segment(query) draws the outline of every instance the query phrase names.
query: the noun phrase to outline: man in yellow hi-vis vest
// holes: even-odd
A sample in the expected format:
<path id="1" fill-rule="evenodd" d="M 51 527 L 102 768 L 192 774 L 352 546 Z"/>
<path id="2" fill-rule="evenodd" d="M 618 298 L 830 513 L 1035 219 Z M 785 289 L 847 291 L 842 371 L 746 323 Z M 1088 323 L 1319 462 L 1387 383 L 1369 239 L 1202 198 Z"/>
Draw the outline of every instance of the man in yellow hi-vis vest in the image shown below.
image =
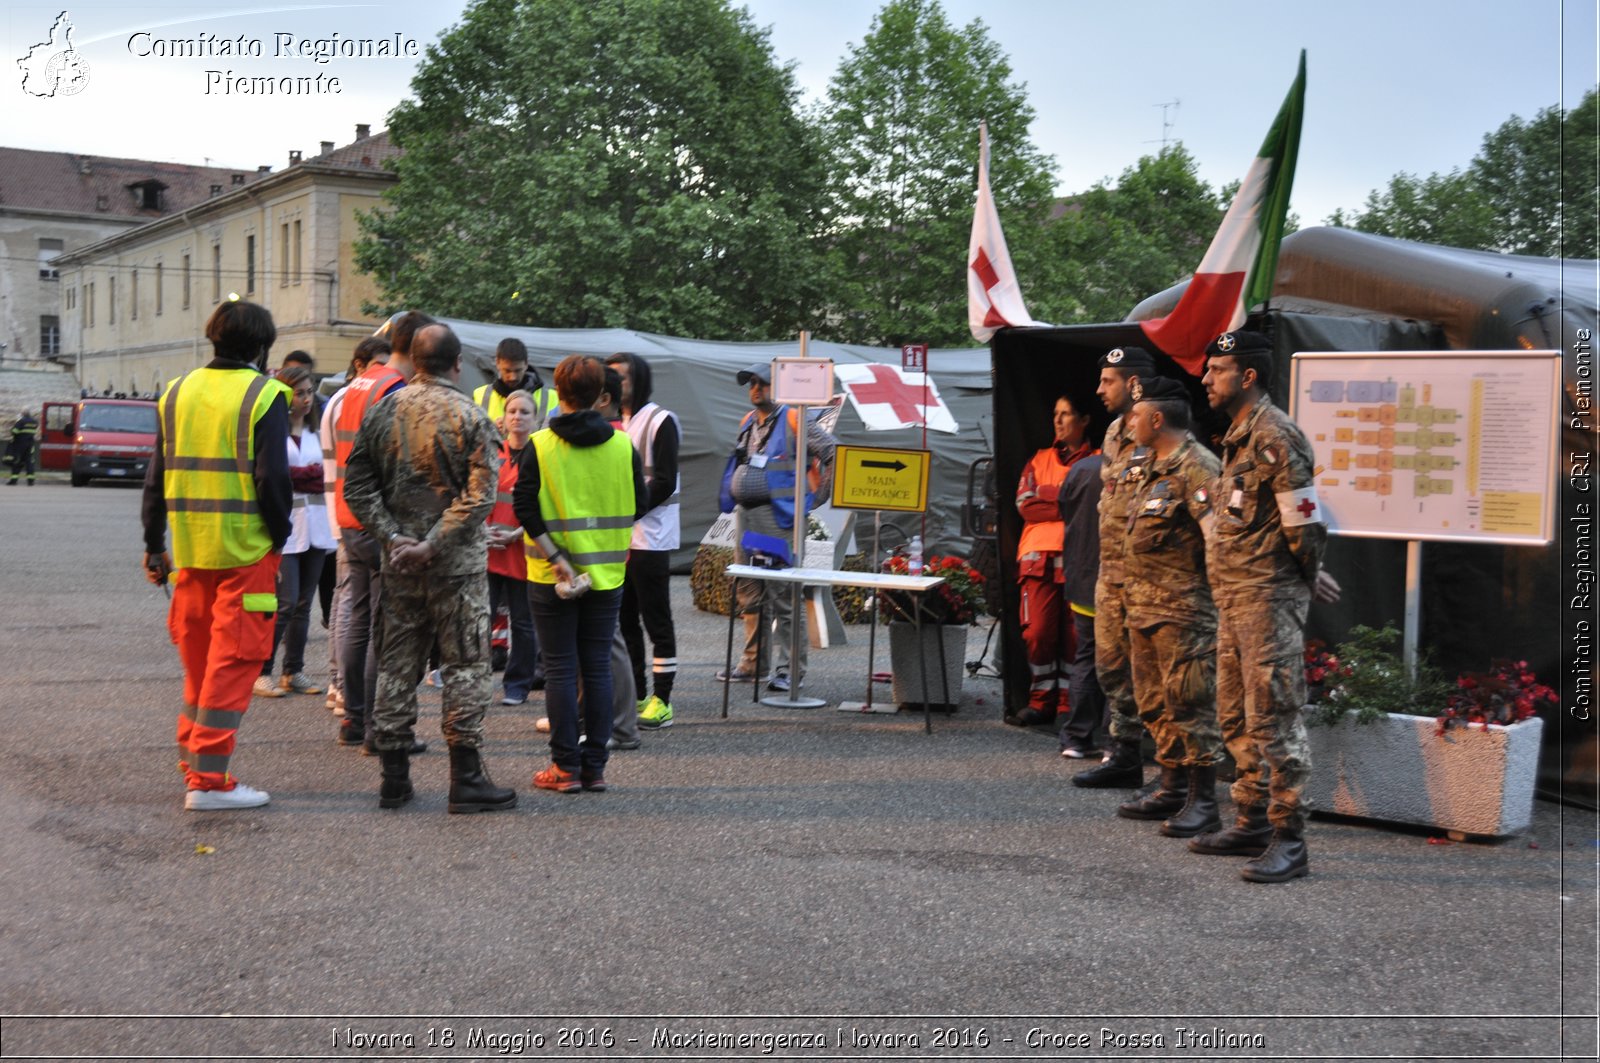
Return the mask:
<path id="1" fill-rule="evenodd" d="M 146 576 L 153 583 L 165 585 L 176 569 L 168 627 L 185 672 L 184 707 L 176 726 L 181 766 L 187 780 L 186 809 L 198 811 L 239 809 L 267 804 L 269 794 L 238 782 L 228 771 L 237 729 L 251 698 L 254 680 L 270 653 L 277 604 L 275 589 L 280 552 L 292 528 L 292 490 L 287 455 L 289 388 L 262 374 L 276 330 L 269 312 L 256 304 L 236 300 L 218 305 L 205 326 L 215 357 L 206 366 L 177 377 L 162 395 L 155 453 L 147 472 L 142 503 Z M 172 541 L 170 554 L 165 547 L 169 523 Z"/>
<path id="2" fill-rule="evenodd" d="M 496 349 L 495 358 L 497 379 L 491 384 L 482 385 L 473 392 L 473 400 L 486 414 L 491 421 L 498 425 L 504 412 L 506 397 L 518 390 L 526 390 L 533 397 L 534 417 L 531 430 L 536 432 L 544 428 L 550 416 L 557 411 L 557 397 L 554 387 L 545 387 L 536 369 L 530 367 L 526 345 L 512 336 L 501 340 Z"/>

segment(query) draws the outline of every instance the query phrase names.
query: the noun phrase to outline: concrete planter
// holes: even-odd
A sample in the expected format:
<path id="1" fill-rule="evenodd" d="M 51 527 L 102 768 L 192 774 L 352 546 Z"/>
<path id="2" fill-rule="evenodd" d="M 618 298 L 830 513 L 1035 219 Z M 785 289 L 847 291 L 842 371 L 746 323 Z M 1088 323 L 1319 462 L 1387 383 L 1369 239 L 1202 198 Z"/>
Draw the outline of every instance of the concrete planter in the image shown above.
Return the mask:
<path id="1" fill-rule="evenodd" d="M 934 706 L 947 705 L 953 711 L 960 701 L 965 670 L 965 652 L 969 625 L 924 624 L 921 632 L 925 648 L 928 700 Z M 905 620 L 888 623 L 892 677 L 892 697 L 895 703 L 905 708 L 920 709 L 923 703 L 922 666 L 919 661 L 916 625 Z M 940 680 L 940 638 L 943 642 L 945 669 L 949 699 L 946 703 L 945 689 Z"/>
<path id="2" fill-rule="evenodd" d="M 1530 824 L 1543 721 L 1536 717 L 1510 726 L 1454 726 L 1440 736 L 1435 718 L 1393 714 L 1368 725 L 1347 719 L 1331 727 L 1308 724 L 1312 767 L 1307 793 L 1312 809 L 1359 817 L 1440 828 L 1455 837 L 1501 837 L 1523 830 Z"/>

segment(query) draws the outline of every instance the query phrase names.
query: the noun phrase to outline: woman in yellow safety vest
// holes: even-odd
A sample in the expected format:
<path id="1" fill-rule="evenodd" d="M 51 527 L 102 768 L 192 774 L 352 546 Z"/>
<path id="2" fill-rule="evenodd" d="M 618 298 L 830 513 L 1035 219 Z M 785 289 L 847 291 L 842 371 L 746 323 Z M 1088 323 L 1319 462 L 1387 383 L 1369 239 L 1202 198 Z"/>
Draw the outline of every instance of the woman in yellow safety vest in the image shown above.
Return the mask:
<path id="1" fill-rule="evenodd" d="M 523 450 L 512 508 L 525 533 L 529 597 L 546 678 L 546 708 L 550 723 L 551 766 L 533 775 L 533 786 L 565 793 L 606 790 L 604 771 L 613 727 L 610 658 L 633 523 L 648 505 L 641 462 L 626 433 L 618 432 L 594 407 L 604 388 L 604 368 L 596 358 L 574 355 L 561 362 L 554 374 L 560 410 Z M 584 694 L 580 729 L 578 697 L 580 675 Z"/>

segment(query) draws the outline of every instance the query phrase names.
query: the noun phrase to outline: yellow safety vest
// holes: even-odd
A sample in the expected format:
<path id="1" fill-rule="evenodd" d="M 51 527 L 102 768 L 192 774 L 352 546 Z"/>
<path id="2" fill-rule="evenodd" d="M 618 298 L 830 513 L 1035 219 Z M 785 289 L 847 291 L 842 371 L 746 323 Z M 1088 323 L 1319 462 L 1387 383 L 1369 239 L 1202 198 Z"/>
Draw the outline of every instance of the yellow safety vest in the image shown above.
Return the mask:
<path id="1" fill-rule="evenodd" d="M 589 574 L 594 590 L 609 590 L 622 586 L 635 512 L 631 442 L 624 432 L 616 432 L 604 443 L 589 447 L 574 446 L 560 438 L 548 428 L 531 436 L 540 468 L 539 507 L 551 538 L 567 554 L 575 570 Z M 527 560 L 528 581 L 550 584 L 558 581 L 550 564 L 529 549 Z M 525 542 L 531 546 L 532 538 L 525 535 Z"/>
<path id="2" fill-rule="evenodd" d="M 165 501 L 172 533 L 172 555 L 176 568 L 217 569 L 236 568 L 256 563 L 270 551 L 273 542 L 260 511 L 254 480 L 255 426 L 278 396 L 291 400 L 293 392 L 282 383 L 250 369 L 201 369 L 180 376 L 168 387 L 159 404 L 162 421 Z"/>
<path id="3" fill-rule="evenodd" d="M 559 403 L 554 387 L 541 387 L 531 392 L 535 411 L 533 430 L 538 431 L 545 427 L 549 417 L 557 410 Z M 474 403 L 484 410 L 490 420 L 497 423 L 503 415 L 506 399 L 495 390 L 492 384 L 486 384 L 475 390 L 473 394 Z"/>

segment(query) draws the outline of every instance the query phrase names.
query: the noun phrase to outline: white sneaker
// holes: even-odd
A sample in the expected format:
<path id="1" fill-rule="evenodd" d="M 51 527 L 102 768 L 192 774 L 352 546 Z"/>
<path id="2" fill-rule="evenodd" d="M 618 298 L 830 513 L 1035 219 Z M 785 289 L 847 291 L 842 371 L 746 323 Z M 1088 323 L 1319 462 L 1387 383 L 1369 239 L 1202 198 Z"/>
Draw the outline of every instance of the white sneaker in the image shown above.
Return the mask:
<path id="1" fill-rule="evenodd" d="M 253 686 L 253 694 L 258 697 L 277 698 L 285 696 L 285 692 L 272 682 L 270 677 L 263 675 L 256 679 Z"/>
<path id="2" fill-rule="evenodd" d="M 185 800 L 185 809 L 192 811 L 214 811 L 250 808 L 266 805 L 269 801 L 269 793 L 237 782 L 232 790 L 188 790 Z"/>
<path id="3" fill-rule="evenodd" d="M 551 729 L 549 718 L 546 716 L 541 716 L 535 722 L 535 730 L 539 733 L 550 733 Z"/>
<path id="4" fill-rule="evenodd" d="M 325 707 L 336 716 L 343 716 L 345 712 L 345 706 L 343 694 L 338 688 L 331 688 L 325 701 Z"/>

